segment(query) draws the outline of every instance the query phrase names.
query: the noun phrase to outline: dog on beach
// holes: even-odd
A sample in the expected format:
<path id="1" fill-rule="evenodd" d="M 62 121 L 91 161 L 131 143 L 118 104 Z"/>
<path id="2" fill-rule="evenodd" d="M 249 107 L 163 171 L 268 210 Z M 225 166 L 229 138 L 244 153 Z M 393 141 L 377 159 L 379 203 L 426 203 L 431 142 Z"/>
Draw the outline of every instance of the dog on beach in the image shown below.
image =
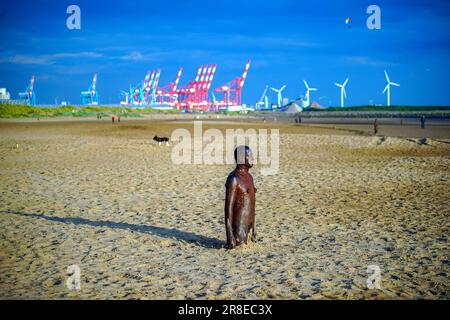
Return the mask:
<path id="1" fill-rule="evenodd" d="M 156 134 L 153 139 L 154 140 L 158 142 L 158 145 L 161 145 L 161 143 L 165 142 L 168 147 L 169 143 L 169 138 L 167 137 L 158 137 Z"/>

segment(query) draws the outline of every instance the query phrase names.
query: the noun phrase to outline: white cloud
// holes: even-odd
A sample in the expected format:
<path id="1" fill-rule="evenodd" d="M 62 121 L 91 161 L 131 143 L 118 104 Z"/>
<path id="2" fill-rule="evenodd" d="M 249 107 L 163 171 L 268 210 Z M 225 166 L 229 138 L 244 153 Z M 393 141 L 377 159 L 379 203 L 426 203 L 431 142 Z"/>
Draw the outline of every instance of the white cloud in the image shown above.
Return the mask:
<path id="1" fill-rule="evenodd" d="M 84 57 L 89 58 L 99 58 L 104 57 L 104 55 L 96 52 L 92 52 L 90 51 L 88 52 L 68 53 L 61 53 L 55 54 L 48 56 L 52 59 L 69 58 L 80 58 Z"/>
<path id="2" fill-rule="evenodd" d="M 12 56 L 6 57 L 0 57 L 0 63 L 21 64 L 27 64 L 44 65 L 49 63 L 48 59 L 44 57 L 40 56 L 34 56 L 17 54 Z"/>
<path id="3" fill-rule="evenodd" d="M 395 65 L 395 63 L 380 60 L 371 58 L 367 56 L 346 56 L 345 58 L 344 56 L 344 61 L 349 64 L 353 64 L 370 66 L 381 67 L 385 67 Z"/>
<path id="4" fill-rule="evenodd" d="M 52 64 L 56 63 L 58 59 L 75 58 L 100 58 L 105 55 L 99 53 L 87 51 L 85 52 L 66 53 L 62 53 L 39 55 L 14 54 L 7 56 L 0 56 L 0 63 L 20 64 L 31 65 L 45 65 Z"/>
<path id="5" fill-rule="evenodd" d="M 141 52 L 137 51 L 133 51 L 120 57 L 121 60 L 132 61 L 140 61 L 147 60 L 146 57 Z"/>

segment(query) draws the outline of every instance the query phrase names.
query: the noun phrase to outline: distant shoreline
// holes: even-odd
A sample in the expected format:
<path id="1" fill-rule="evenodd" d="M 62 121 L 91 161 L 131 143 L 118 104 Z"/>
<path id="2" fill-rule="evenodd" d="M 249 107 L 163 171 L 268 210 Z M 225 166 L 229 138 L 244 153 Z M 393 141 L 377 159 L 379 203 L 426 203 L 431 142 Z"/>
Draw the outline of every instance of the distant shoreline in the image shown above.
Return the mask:
<path id="1" fill-rule="evenodd" d="M 422 115 L 428 118 L 441 119 L 450 119 L 450 111 L 307 111 L 299 113 L 299 115 L 304 118 L 352 118 L 357 119 L 380 118 L 420 118 Z"/>

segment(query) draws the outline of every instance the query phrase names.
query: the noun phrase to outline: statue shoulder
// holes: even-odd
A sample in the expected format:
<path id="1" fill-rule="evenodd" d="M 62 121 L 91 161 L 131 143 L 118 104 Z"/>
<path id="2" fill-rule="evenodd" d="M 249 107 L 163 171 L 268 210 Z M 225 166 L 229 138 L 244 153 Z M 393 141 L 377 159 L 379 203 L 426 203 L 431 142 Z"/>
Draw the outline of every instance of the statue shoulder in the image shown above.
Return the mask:
<path id="1" fill-rule="evenodd" d="M 234 171 L 233 171 L 228 175 L 225 186 L 227 187 L 229 186 L 236 185 L 238 183 L 237 176 L 236 176 Z"/>

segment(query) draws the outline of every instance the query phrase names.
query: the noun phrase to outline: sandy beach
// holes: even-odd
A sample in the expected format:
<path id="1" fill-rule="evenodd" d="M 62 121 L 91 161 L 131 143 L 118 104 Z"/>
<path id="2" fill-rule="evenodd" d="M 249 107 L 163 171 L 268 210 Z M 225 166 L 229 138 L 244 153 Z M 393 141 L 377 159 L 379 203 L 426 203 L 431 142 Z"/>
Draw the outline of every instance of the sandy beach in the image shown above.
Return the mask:
<path id="1" fill-rule="evenodd" d="M 224 182 L 233 165 L 174 165 L 170 157 L 173 146 L 160 146 L 152 140 L 154 135 L 169 136 L 177 128 L 193 129 L 192 120 L 123 120 L 120 124 L 105 120 L 38 121 L 0 121 L 0 299 L 446 299 L 450 298 L 448 237 L 450 226 L 450 127 L 443 124 L 420 129 L 417 124 L 380 126 L 379 136 L 372 136 L 370 124 L 345 125 L 262 122 L 205 121 L 204 128 L 280 129 L 280 165 L 278 174 L 264 176 L 257 164 L 251 171 L 258 189 L 256 201 L 256 225 L 259 241 L 233 250 L 225 250 L 224 203 Z M 78 265 L 81 270 L 81 290 L 67 289 L 67 266 Z M 369 265 L 380 266 L 381 289 L 368 289 L 366 283 Z M 429 137 L 424 145 L 419 142 L 420 137 Z"/>

